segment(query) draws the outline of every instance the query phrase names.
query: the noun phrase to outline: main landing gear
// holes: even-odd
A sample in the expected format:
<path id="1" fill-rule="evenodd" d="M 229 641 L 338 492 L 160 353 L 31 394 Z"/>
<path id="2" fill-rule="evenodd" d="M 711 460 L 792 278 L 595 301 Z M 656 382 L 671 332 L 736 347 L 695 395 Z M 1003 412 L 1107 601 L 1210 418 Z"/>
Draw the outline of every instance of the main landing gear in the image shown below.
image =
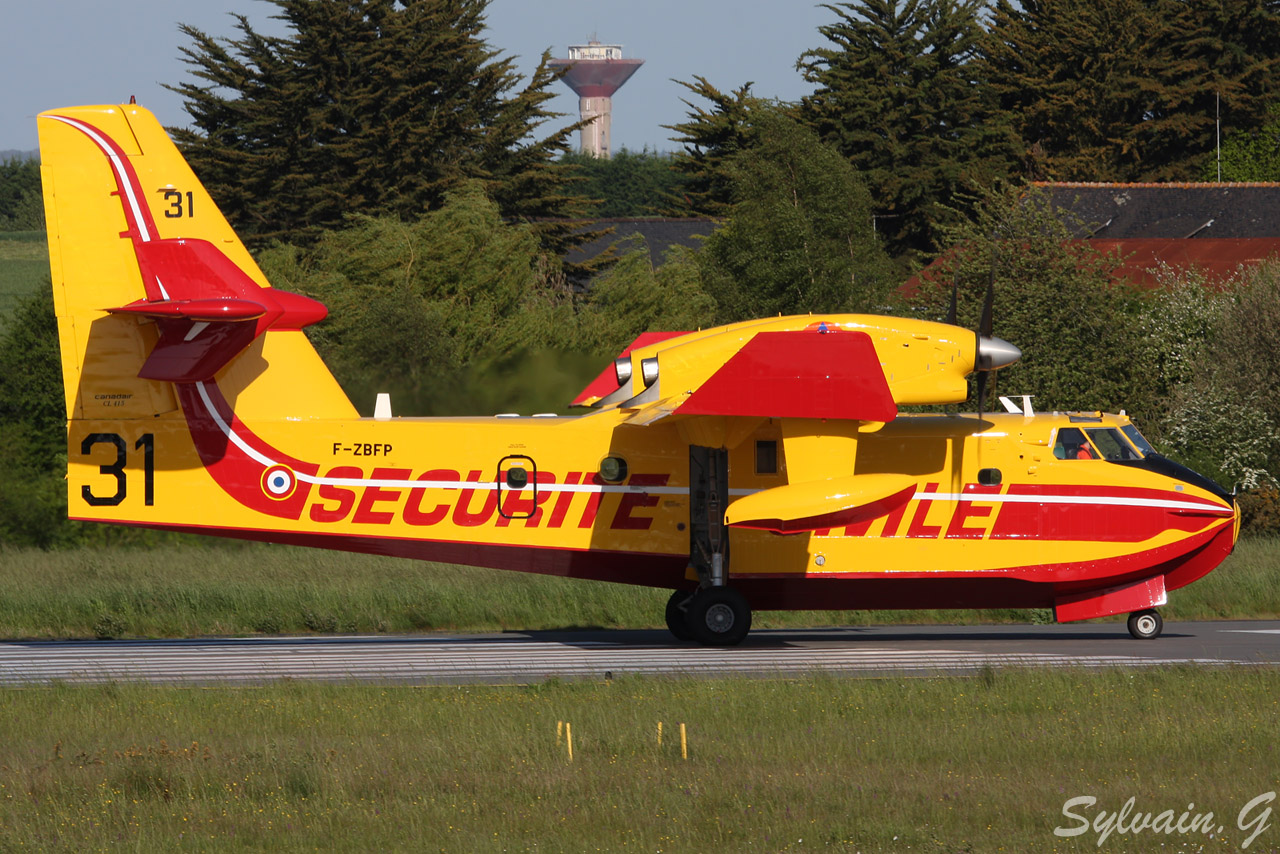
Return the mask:
<path id="1" fill-rule="evenodd" d="M 681 590 L 674 591 L 666 606 L 666 621 L 669 629 L 678 640 L 717 646 L 736 645 L 745 638 L 751 626 L 751 609 L 745 597 L 738 591 L 728 586 L 729 538 L 724 516 L 728 500 L 728 452 L 724 449 L 690 445 L 690 566 L 698 578 L 698 588 L 692 592 Z"/>
<path id="2" fill-rule="evenodd" d="M 1159 613 L 1152 608 L 1132 613 L 1128 619 L 1128 630 L 1135 639 L 1152 639 L 1157 637 L 1162 633 L 1163 621 Z"/>
<path id="3" fill-rule="evenodd" d="M 714 646 L 729 646 L 739 644 L 749 632 L 752 620 L 751 610 L 744 596 L 730 586 L 702 588 L 692 593 L 682 590 L 674 591 L 666 607 L 666 622 L 671 633 L 679 640 Z"/>

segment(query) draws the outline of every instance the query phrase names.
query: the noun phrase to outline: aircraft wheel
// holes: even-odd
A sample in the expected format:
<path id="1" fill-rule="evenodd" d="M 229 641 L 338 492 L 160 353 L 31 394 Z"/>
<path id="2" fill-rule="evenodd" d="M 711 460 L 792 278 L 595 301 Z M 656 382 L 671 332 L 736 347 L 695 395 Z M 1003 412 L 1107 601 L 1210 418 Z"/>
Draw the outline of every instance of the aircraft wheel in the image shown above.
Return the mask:
<path id="1" fill-rule="evenodd" d="M 693 594 L 684 590 L 674 590 L 667 603 L 665 613 L 667 627 L 676 639 L 682 641 L 692 641 L 694 637 L 688 618 L 688 603 L 693 598 Z"/>
<path id="2" fill-rule="evenodd" d="M 687 624 L 695 640 L 704 645 L 729 646 L 738 644 L 746 637 L 751 625 L 751 610 L 744 596 L 736 590 L 728 587 L 709 587 L 695 593 L 687 609 Z"/>
<path id="3" fill-rule="evenodd" d="M 1128 619 L 1128 630 L 1135 639 L 1152 639 L 1158 637 L 1161 633 L 1163 625 L 1163 620 L 1157 611 L 1153 609 L 1149 609 L 1132 613 Z"/>

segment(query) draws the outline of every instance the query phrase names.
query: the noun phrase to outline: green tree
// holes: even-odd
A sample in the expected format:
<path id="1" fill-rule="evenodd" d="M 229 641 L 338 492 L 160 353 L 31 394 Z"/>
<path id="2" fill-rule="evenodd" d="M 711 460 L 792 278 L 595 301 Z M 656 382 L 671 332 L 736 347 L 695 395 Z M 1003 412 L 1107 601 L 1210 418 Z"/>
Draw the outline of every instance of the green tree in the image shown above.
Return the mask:
<path id="1" fill-rule="evenodd" d="M 1204 339 L 1203 352 L 1190 369 L 1191 376 L 1175 390 L 1165 430 L 1171 453 L 1226 486 L 1237 485 L 1249 489 L 1280 484 L 1280 371 L 1280 263 L 1274 259 L 1242 274 L 1226 293 Z"/>
<path id="2" fill-rule="evenodd" d="M 936 251 L 941 227 L 948 222 L 960 189 L 975 189 L 1009 173 L 1019 149 L 1006 115 L 999 111 L 975 61 L 982 32 L 982 0 L 861 0 L 827 6 L 839 19 L 818 29 L 832 45 L 804 53 L 797 65 L 817 89 L 802 101 L 802 116 L 824 140 L 836 146 L 863 176 L 872 194 L 880 228 L 896 256 L 910 249 L 928 253 Z"/>
<path id="3" fill-rule="evenodd" d="M 683 147 L 675 154 L 674 168 L 684 176 L 680 197 L 672 200 L 671 214 L 682 215 L 724 216 L 732 203 L 732 180 L 725 171 L 726 160 L 755 143 L 756 134 L 753 127 L 754 116 L 762 109 L 769 108 L 769 103 L 750 95 L 751 82 L 730 93 L 722 92 L 702 77 L 695 77 L 694 82 L 676 81 L 695 95 L 708 102 L 708 107 L 683 99 L 689 108 L 688 119 L 682 123 L 666 127 L 677 135 L 672 139 Z"/>
<path id="4" fill-rule="evenodd" d="M 870 195 L 847 159 L 778 107 L 754 109 L 751 144 L 725 160 L 720 169 L 732 193 L 727 222 L 709 237 L 701 254 L 704 286 L 716 302 L 716 320 L 721 322 L 810 311 L 874 311 L 884 307 L 891 283 L 890 263 L 874 231 Z"/>
<path id="5" fill-rule="evenodd" d="M 1166 93 L 1143 126 L 1143 141 L 1149 173 L 1153 180 L 1194 180 L 1215 157 L 1216 116 L 1220 114 L 1223 126 L 1236 133 L 1254 133 L 1268 122 L 1268 109 L 1280 91 L 1280 6 L 1270 0 L 1159 0 L 1158 4 L 1168 25 L 1163 29 L 1159 55 L 1171 78 Z"/>
<path id="6" fill-rule="evenodd" d="M 916 308 L 934 320 L 944 320 L 953 282 L 957 282 L 958 324 L 976 329 L 989 283 L 994 282 L 994 334 L 1018 346 L 1024 354 L 1018 363 L 998 372 L 998 384 L 1002 392 L 1033 395 L 1036 409 L 1127 410 L 1140 419 L 1158 409 L 1138 360 L 1134 358 L 1142 296 L 1136 287 L 1114 275 L 1121 259 L 1101 253 L 1074 237 L 1076 224 L 1064 220 L 1041 190 L 1008 186 L 987 191 L 979 198 L 973 219 L 948 232 L 957 247 L 935 265 L 933 275 L 917 290 Z"/>
<path id="7" fill-rule="evenodd" d="M 194 128 L 171 130 L 198 175 L 242 234 L 258 246 L 274 238 L 307 243 L 351 213 L 390 214 L 409 219 L 442 205 L 446 194 L 468 180 L 480 180 L 508 217 L 571 216 L 578 204 L 567 190 L 568 168 L 554 159 L 567 149 L 572 126 L 539 139 L 532 136 L 542 123 L 556 115 L 545 109 L 555 78 L 545 57 L 524 87 L 511 59 L 502 57 L 483 40 L 485 0 L 270 0 L 289 30 L 283 38 L 260 34 L 240 15 L 238 39 L 217 39 L 185 24 L 181 29 L 193 44 L 181 49 L 196 79 L 171 88 L 183 96 Z M 550 246 L 565 243 L 573 227 L 562 223 L 546 225 L 541 236 Z"/>
<path id="8" fill-rule="evenodd" d="M 1214 328 L 1231 299 L 1230 292 L 1210 282 L 1199 268 L 1175 268 L 1163 265 L 1155 269 L 1157 286 L 1147 293 L 1138 315 L 1134 356 L 1138 375 L 1144 378 L 1146 390 L 1154 405 L 1145 412 L 1141 429 L 1152 442 L 1161 447 L 1179 418 L 1175 403 L 1179 391 L 1193 382 L 1210 353 Z"/>
<path id="9" fill-rule="evenodd" d="M 46 285 L 18 305 L 0 342 L 0 432 L 6 437 L 0 444 L 0 543 L 48 547 L 66 538 L 65 409 L 56 323 L 51 286 Z"/>
<path id="10" fill-rule="evenodd" d="M 989 33 L 983 44 L 985 74 L 1023 139 L 1027 170 L 1033 178 L 1094 181 L 1149 181 L 1184 180 L 1199 176 L 1213 154 L 1217 97 L 1228 125 L 1247 131 L 1261 126 L 1266 100 L 1275 89 L 1278 56 L 1273 48 L 1280 38 L 1280 15 L 1267 0 L 1014 0 L 997 0 Z"/>
<path id="11" fill-rule="evenodd" d="M 1229 133 L 1224 140 L 1221 149 L 1221 180 L 1229 182 L 1269 182 L 1280 181 L 1280 103 L 1273 103 L 1268 111 L 1269 120 L 1259 130 L 1252 132 Z M 1206 180 L 1218 180 L 1218 164 L 1216 160 L 1207 162 L 1201 176 Z"/>
<path id="12" fill-rule="evenodd" d="M 609 218 L 659 216 L 682 197 L 683 176 L 674 169 L 675 155 L 646 150 L 637 153 L 624 148 L 607 160 L 583 153 L 573 153 L 563 156 L 562 162 L 571 165 L 582 180 L 573 190 L 590 201 L 592 215 Z"/>
<path id="13" fill-rule="evenodd" d="M 457 390 L 517 356 L 554 346 L 575 324 L 569 291 L 557 266 L 540 251 L 537 233 L 527 224 L 504 222 L 499 210 L 475 181 L 447 195 L 442 207 L 408 223 L 391 217 L 353 217 L 347 228 L 325 232 L 313 247 L 305 249 L 280 245 L 259 255 L 264 270 L 276 286 L 314 296 L 330 308 L 330 320 L 309 330 L 321 355 L 359 408 L 370 411 L 377 391 L 392 393 L 398 412 L 456 414 L 447 410 L 458 401 Z"/>
<path id="14" fill-rule="evenodd" d="M 44 215 L 39 162 L 34 160 L 14 158 L 0 162 L 0 231 L 19 231 L 44 230 Z"/>
<path id="15" fill-rule="evenodd" d="M 635 240 L 631 246 L 622 245 L 619 261 L 607 272 L 594 281 L 580 310 L 577 337 L 571 348 L 606 360 L 613 357 L 644 331 L 689 331 L 713 325 L 715 304 L 703 288 L 697 251 L 675 245 L 667 253 L 661 266 L 654 268 L 647 248 L 641 240 Z"/>

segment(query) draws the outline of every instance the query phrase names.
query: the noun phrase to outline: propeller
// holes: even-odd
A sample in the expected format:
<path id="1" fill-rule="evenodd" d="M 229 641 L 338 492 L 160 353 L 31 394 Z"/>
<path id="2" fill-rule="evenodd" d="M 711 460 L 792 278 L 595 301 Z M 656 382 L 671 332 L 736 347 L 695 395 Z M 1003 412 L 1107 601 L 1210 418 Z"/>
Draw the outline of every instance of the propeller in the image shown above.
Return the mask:
<path id="1" fill-rule="evenodd" d="M 988 379 L 995 371 L 1018 361 L 1022 354 L 1019 348 L 993 335 L 993 313 L 995 260 L 993 251 L 993 256 L 987 290 L 984 299 L 982 311 L 977 330 L 975 331 L 976 345 L 974 368 L 977 373 L 976 384 L 976 392 L 979 418 L 983 415 Z M 954 317 L 956 298 L 956 288 L 953 284 L 952 301 L 950 311 Z"/>

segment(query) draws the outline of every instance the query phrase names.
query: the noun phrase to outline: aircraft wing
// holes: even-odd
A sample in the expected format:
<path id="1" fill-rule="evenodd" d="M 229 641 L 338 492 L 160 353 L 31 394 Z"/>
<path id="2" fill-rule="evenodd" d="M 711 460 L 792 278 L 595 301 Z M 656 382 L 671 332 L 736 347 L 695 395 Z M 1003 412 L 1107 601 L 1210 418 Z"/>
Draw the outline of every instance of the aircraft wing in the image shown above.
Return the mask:
<path id="1" fill-rule="evenodd" d="M 743 323 L 705 333 L 678 334 L 647 345 L 637 340 L 615 370 L 614 391 L 603 394 L 608 371 L 594 382 L 595 406 L 633 411 L 626 422 L 642 426 L 673 415 L 685 417 L 704 416 L 846 420 L 884 423 L 896 417 L 900 404 L 961 402 L 967 395 L 966 375 L 973 370 L 975 336 L 972 332 L 948 325 L 904 319 L 889 326 L 880 317 L 876 326 L 862 322 L 866 316 L 839 315 L 823 321 L 812 317 L 781 318 Z"/>

